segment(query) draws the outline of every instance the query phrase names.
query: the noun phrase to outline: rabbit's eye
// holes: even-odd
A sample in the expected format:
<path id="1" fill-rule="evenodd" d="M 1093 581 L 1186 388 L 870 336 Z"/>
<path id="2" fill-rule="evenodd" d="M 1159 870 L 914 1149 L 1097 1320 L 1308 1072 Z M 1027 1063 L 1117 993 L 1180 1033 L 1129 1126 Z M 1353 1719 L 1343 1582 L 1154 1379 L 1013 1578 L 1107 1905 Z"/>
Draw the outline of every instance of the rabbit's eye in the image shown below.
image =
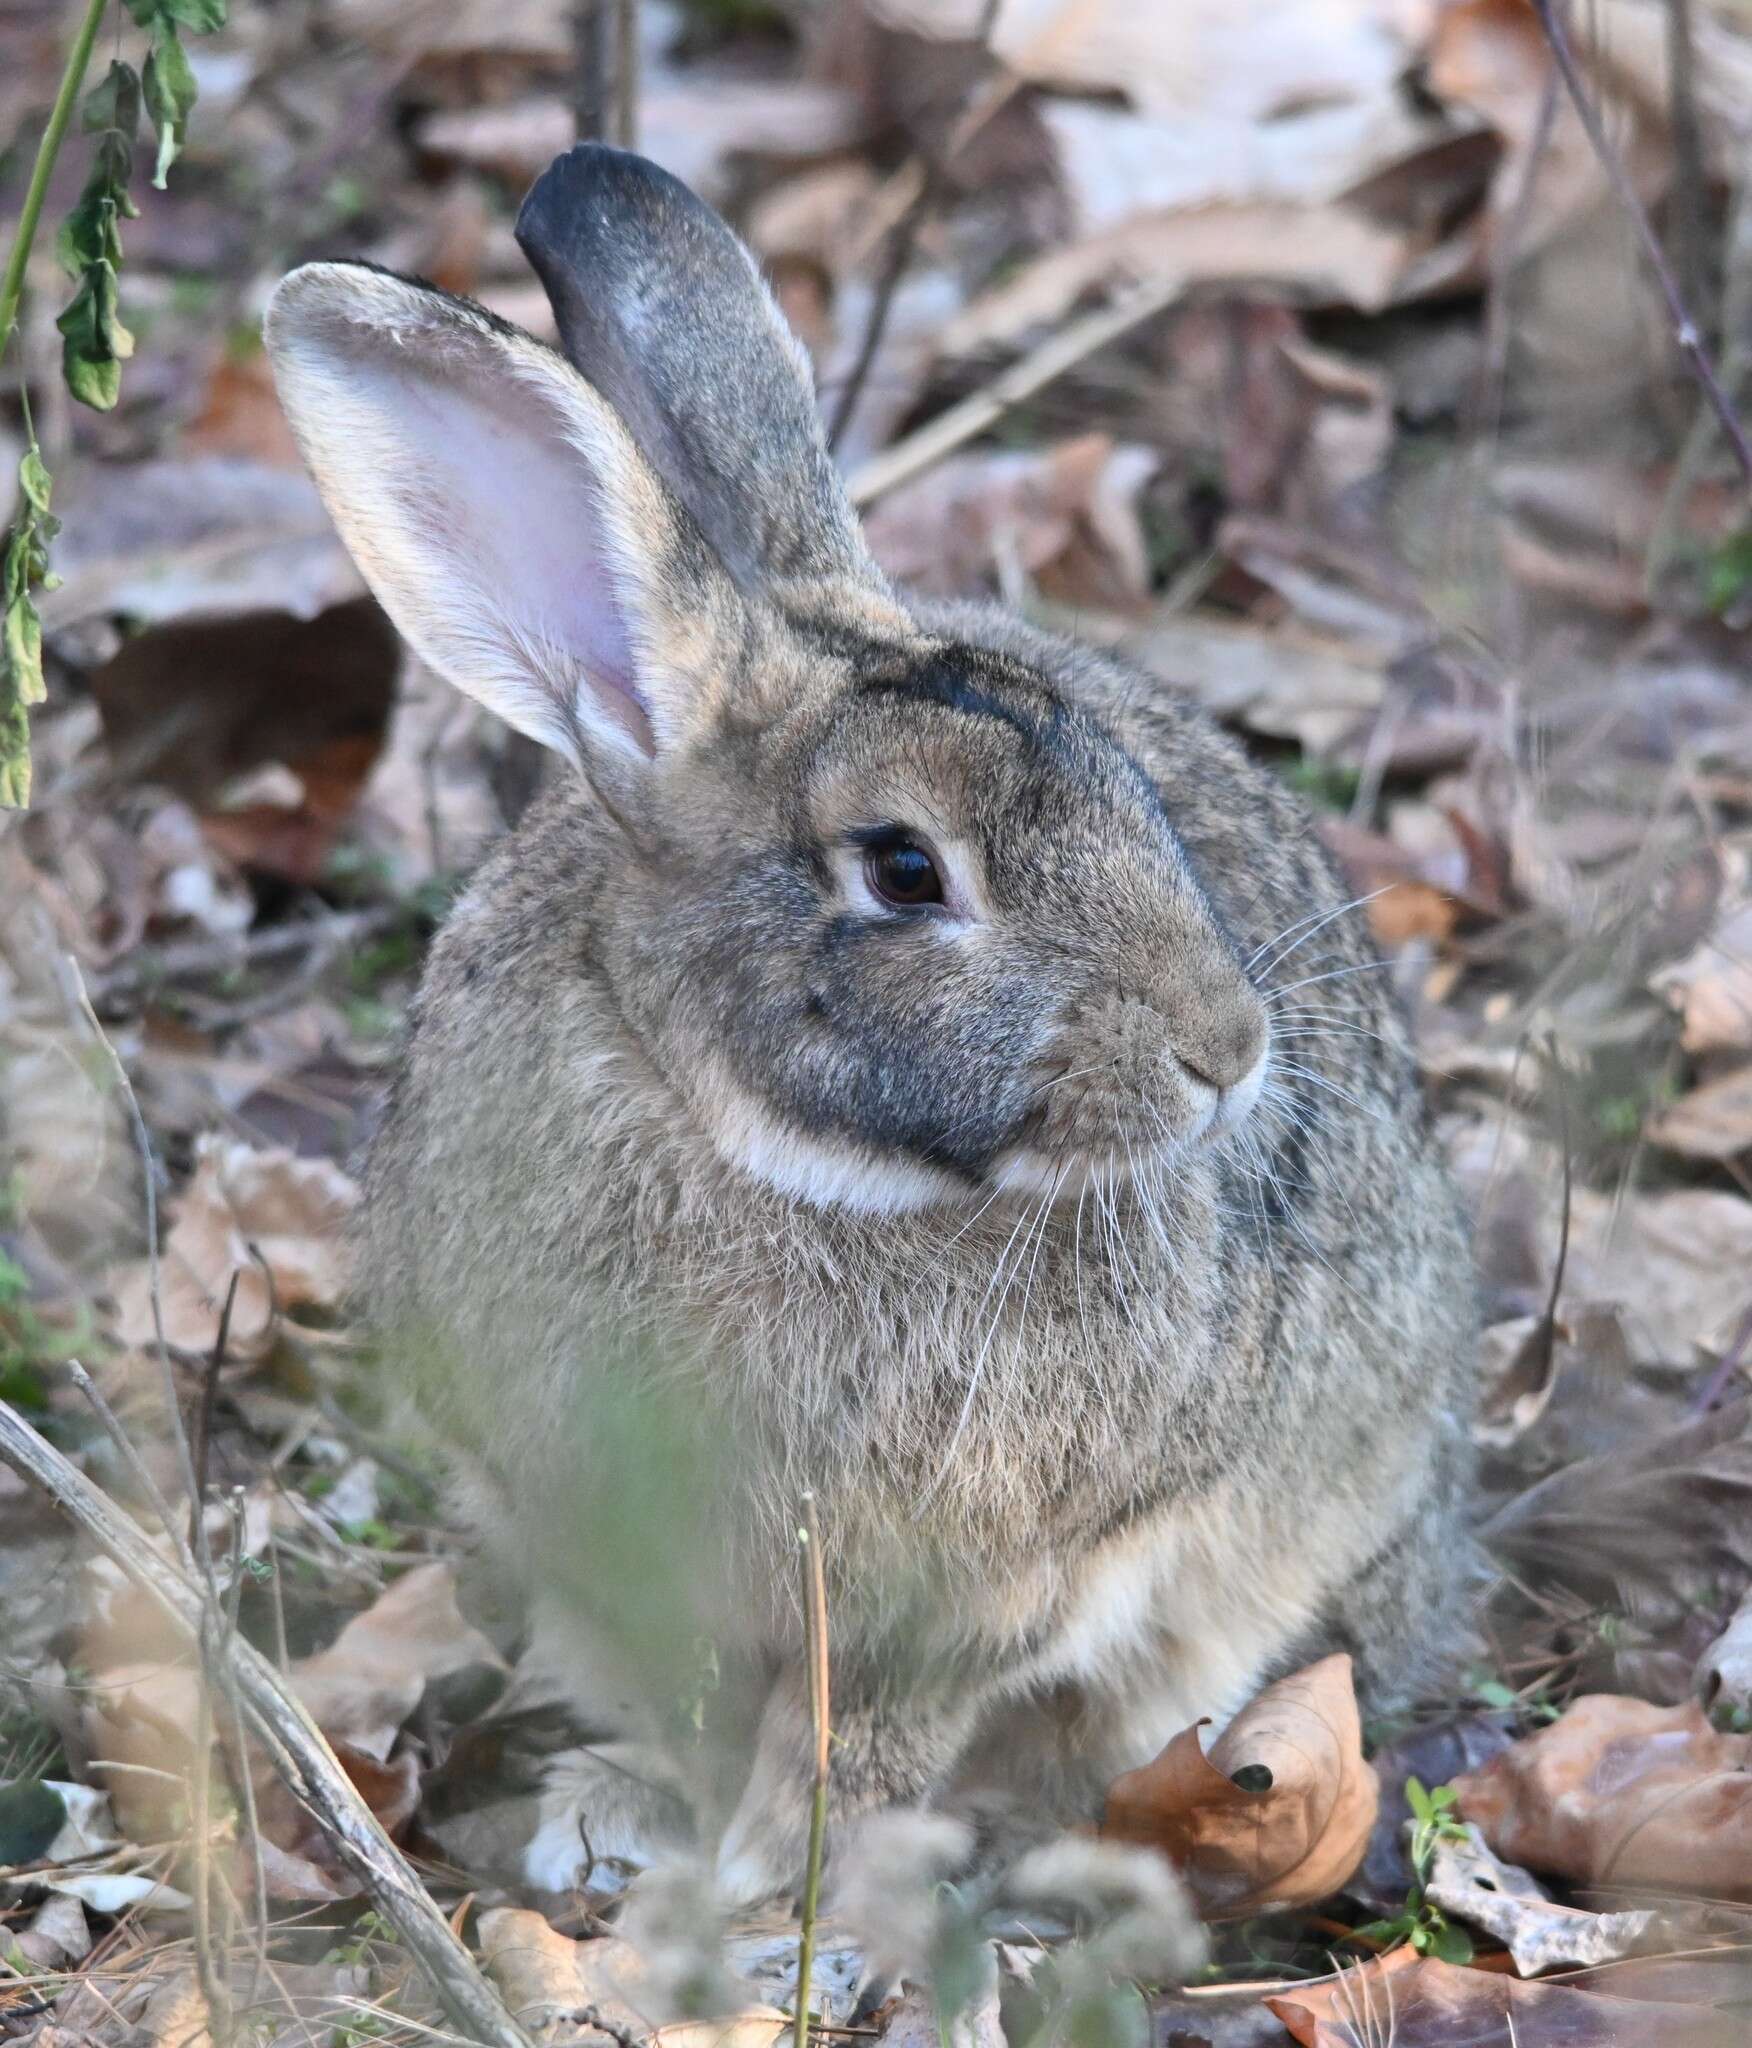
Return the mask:
<path id="1" fill-rule="evenodd" d="M 865 875 L 872 892 L 884 902 L 901 907 L 940 904 L 945 900 L 942 881 L 933 857 L 913 840 L 899 836 L 871 848 L 865 856 Z"/>

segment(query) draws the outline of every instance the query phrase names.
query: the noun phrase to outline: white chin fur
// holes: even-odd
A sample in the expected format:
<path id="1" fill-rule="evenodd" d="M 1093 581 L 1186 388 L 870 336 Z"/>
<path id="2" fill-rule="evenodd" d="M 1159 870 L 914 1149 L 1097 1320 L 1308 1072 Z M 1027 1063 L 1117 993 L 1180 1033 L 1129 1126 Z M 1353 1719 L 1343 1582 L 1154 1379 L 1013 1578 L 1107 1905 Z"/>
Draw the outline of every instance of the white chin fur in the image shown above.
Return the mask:
<path id="1" fill-rule="evenodd" d="M 783 1128 L 746 1097 L 740 1095 L 714 1133 L 717 1150 L 726 1161 L 782 1194 L 813 1207 L 837 1207 L 872 1215 L 900 1214 L 945 1204 L 966 1193 L 966 1184 L 941 1170 L 912 1162 L 877 1158 L 856 1148 L 824 1142 Z"/>

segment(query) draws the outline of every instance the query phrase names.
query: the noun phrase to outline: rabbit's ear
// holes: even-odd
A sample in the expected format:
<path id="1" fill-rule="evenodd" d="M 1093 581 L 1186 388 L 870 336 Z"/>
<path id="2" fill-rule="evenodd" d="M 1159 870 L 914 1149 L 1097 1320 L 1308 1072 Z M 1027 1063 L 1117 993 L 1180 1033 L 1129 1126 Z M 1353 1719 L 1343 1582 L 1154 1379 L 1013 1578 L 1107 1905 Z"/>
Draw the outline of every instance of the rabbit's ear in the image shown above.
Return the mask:
<path id="1" fill-rule="evenodd" d="M 367 581 L 405 637 L 433 667 L 518 729 L 579 763 L 613 809 L 629 803 L 649 756 L 678 741 L 713 688 L 715 630 L 735 634 L 744 610 L 732 584 L 604 400 L 557 355 L 477 308 L 365 265 L 316 263 L 291 273 L 274 292 L 264 331 L 281 401 L 329 511 Z"/>
<path id="2" fill-rule="evenodd" d="M 553 304 L 563 348 L 574 365 L 612 403 L 659 474 L 696 521 L 733 577 L 746 592 L 770 583 L 846 580 L 883 587 L 824 442 L 806 356 L 761 280 L 752 255 L 720 218 L 677 179 L 642 157 L 600 144 L 584 144 L 557 159 L 530 190 L 518 217 L 515 234 Z"/>

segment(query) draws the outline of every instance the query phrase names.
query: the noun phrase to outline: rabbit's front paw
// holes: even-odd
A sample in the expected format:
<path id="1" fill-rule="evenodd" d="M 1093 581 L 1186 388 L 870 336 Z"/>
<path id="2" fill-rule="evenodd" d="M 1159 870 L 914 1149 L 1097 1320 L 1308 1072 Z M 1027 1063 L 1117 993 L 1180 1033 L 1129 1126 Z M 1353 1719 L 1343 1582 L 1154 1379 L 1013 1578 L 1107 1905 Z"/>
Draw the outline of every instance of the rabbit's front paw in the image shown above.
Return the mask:
<path id="1" fill-rule="evenodd" d="M 632 1744 L 565 1751 L 550 1760 L 538 1806 L 536 1830 L 523 1853 L 523 1877 L 529 1885 L 547 1892 L 565 1892 L 586 1884 L 598 1891 L 618 1890 L 639 1870 L 690 1840 L 693 1828 L 686 1807 L 672 1790 L 638 1773 L 622 1756 L 634 1753 Z"/>
<path id="2" fill-rule="evenodd" d="M 725 1906 L 735 1911 L 801 1888 L 808 1848 L 814 1744 L 800 1672 L 782 1676 L 766 1702 L 749 1781 L 722 1837 L 716 1863 L 717 1888 Z M 871 1812 L 926 1805 L 964 1746 L 974 1712 L 965 1700 L 945 1709 L 910 1700 L 899 1714 L 852 1701 L 835 1707 L 828 1799 L 827 1854 L 830 1860 L 851 1826 Z"/>
<path id="3" fill-rule="evenodd" d="M 745 1797 L 725 1832 L 717 1856 L 715 1878 L 717 1893 L 725 1908 L 733 1912 L 747 1910 L 777 1897 L 797 1894 L 802 1887 L 808 1848 L 808 1804 L 794 1808 L 791 1800 L 754 1805 Z"/>

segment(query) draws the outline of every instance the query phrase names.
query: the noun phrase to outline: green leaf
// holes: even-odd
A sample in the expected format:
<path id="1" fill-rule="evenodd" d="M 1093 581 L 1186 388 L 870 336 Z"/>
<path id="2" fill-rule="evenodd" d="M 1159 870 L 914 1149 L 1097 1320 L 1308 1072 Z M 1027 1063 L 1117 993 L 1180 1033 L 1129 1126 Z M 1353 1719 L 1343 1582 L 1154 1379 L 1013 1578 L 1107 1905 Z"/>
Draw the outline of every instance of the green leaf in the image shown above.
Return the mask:
<path id="1" fill-rule="evenodd" d="M 1407 1777 L 1405 1785 L 1405 1797 L 1411 1812 L 1418 1821 L 1428 1823 L 1434 1816 L 1434 1807 L 1429 1794 L 1417 1777 Z"/>
<path id="2" fill-rule="evenodd" d="M 167 16 L 159 13 L 152 21 L 153 47 L 143 72 L 143 99 L 158 136 L 158 153 L 152 183 L 163 190 L 168 169 L 181 151 L 185 138 L 188 118 L 197 98 L 197 84 L 173 24 Z"/>
<path id="3" fill-rule="evenodd" d="M 56 322 L 64 338 L 63 363 L 65 379 L 77 399 L 99 411 L 112 409 L 119 394 L 120 362 L 133 353 L 133 337 L 119 319 L 116 268 L 107 258 L 99 258 L 84 269 L 77 294 Z"/>
<path id="4" fill-rule="evenodd" d="M 28 805 L 31 783 L 28 725 L 24 706 L 16 700 L 8 703 L 0 692 L 0 808 L 23 809 Z"/>
<path id="5" fill-rule="evenodd" d="M 66 1821 L 67 1811 L 63 1795 L 41 1779 L 23 1779 L 0 1787 L 0 1867 L 26 1865 L 39 1861 Z"/>
<path id="6" fill-rule="evenodd" d="M 26 502 L 36 513 L 49 514 L 52 492 L 52 479 L 41 454 L 40 448 L 33 442 L 26 450 L 19 464 L 18 475 L 19 486 Z"/>
<path id="7" fill-rule="evenodd" d="M 212 33 L 225 25 L 228 13 L 228 0 L 160 0 L 160 11 L 163 16 L 197 34 Z"/>
<path id="8" fill-rule="evenodd" d="M 113 268 L 118 267 L 123 256 L 117 223 L 120 209 L 108 191 L 88 187 L 62 224 L 56 243 L 57 257 L 68 274 L 78 279 L 91 265 L 105 261 Z"/>
<path id="9" fill-rule="evenodd" d="M 1418 1944 L 1421 1952 L 1448 1964 L 1465 1965 L 1472 1961 L 1475 1953 L 1473 1942 L 1465 1929 L 1443 1920 L 1422 1930 L 1426 1938 Z"/>
<path id="10" fill-rule="evenodd" d="M 24 709 L 43 701 L 46 693 L 42 667 L 42 633 L 40 619 L 28 591 L 10 600 L 0 621 L 0 650 L 4 655 L 6 672 L 13 701 Z"/>
<path id="11" fill-rule="evenodd" d="M 112 62 L 104 78 L 86 94 L 81 106 L 81 126 L 86 133 L 95 134 L 112 129 L 131 142 L 138 129 L 141 106 L 140 80 L 132 66 L 118 60 Z"/>

